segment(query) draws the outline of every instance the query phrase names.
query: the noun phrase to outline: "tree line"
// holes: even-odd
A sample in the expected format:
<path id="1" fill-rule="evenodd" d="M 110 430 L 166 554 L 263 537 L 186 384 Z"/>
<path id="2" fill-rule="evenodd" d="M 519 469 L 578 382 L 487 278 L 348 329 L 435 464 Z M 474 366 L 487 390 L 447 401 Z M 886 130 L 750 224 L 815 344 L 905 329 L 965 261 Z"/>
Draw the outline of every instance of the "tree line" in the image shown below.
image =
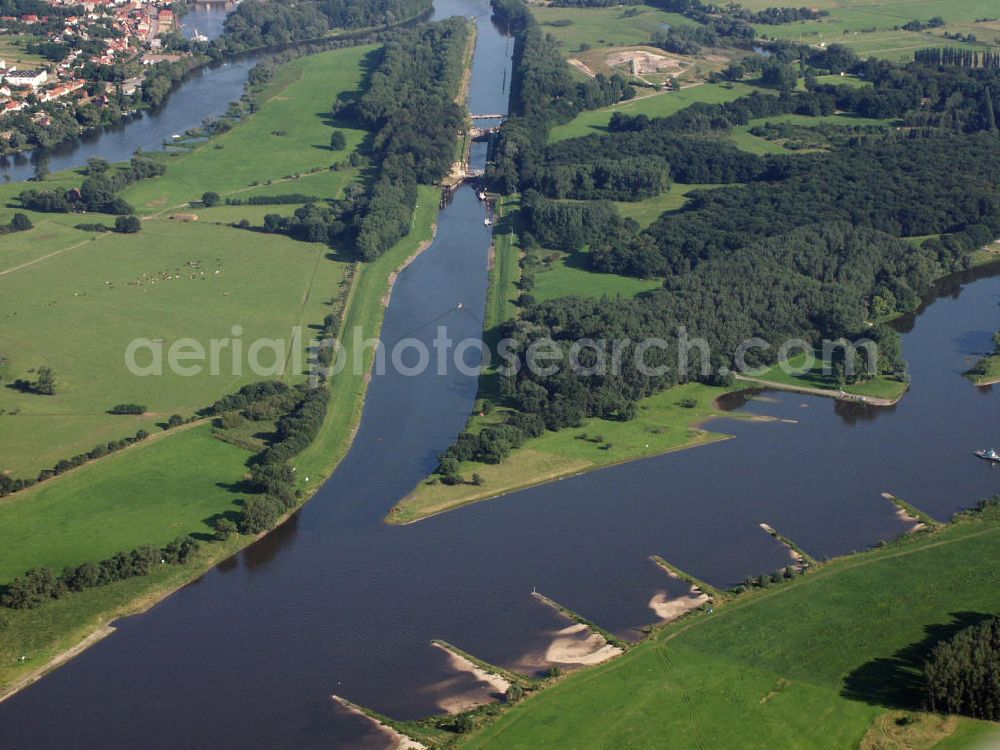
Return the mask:
<path id="1" fill-rule="evenodd" d="M 373 0 L 363 3 L 350 2 L 346 0 L 308 0 L 296 3 L 287 3 L 274 0 L 244 0 L 225 19 L 223 36 L 213 42 L 212 50 L 218 57 L 253 48 L 279 45 L 321 37 L 335 29 L 348 30 L 392 26 L 430 11 L 432 7 L 430 0 Z"/>
<path id="2" fill-rule="evenodd" d="M 65 191 L 30 188 L 21 192 L 18 197 L 23 207 L 29 210 L 41 212 L 95 212 L 122 215 L 134 213 L 134 208 L 115 194 L 135 182 L 164 174 L 167 169 L 162 162 L 138 152 L 131 157 L 129 166 L 112 171 L 109 164 L 102 159 L 89 159 L 85 178 L 80 187 Z M 124 225 L 116 231 L 127 231 Z"/>
<path id="3" fill-rule="evenodd" d="M 54 599 L 59 599 L 72 592 L 81 592 L 87 589 L 102 586 L 136 577 L 148 576 L 157 564 L 185 565 L 199 547 L 198 542 L 187 536 L 179 537 L 162 548 L 143 546 L 127 552 L 120 552 L 98 562 L 87 562 L 78 566 L 65 568 L 59 576 L 47 567 L 37 567 L 14 579 L 0 598 L 0 605 L 12 609 L 34 609 Z"/>

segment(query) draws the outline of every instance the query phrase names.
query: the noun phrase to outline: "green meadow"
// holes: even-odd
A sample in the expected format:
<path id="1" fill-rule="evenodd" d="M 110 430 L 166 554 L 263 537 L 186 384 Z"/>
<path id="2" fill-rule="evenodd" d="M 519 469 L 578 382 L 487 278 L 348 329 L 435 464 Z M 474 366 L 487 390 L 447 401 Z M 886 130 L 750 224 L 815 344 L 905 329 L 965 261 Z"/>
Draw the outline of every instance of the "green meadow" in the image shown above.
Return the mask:
<path id="1" fill-rule="evenodd" d="M 206 360 L 197 375 L 180 374 L 167 366 L 170 347 L 181 339 L 194 339 L 208 353 L 211 339 L 238 339 L 249 344 L 259 338 L 282 339 L 255 356 L 264 374 L 298 382 L 310 337 L 309 324 L 321 322 L 343 276 L 346 263 L 328 259 L 328 246 L 198 222 L 163 221 L 145 221 L 143 231 L 134 235 L 107 234 L 55 256 L 0 277 L 7 379 L 32 378 L 32 370 L 46 364 L 54 370 L 57 383 L 55 396 L 40 396 L 0 386 L 0 451 L 4 469 L 23 477 L 108 440 L 121 438 L 143 428 L 151 431 L 173 413 L 189 416 L 239 386 L 263 378 L 252 370 L 248 347 L 233 366 L 233 346 L 220 350 L 216 375 Z M 136 375 L 126 365 L 126 350 L 134 339 L 154 341 L 135 355 L 136 364 L 152 365 L 156 347 L 163 360 L 162 374 Z M 117 403 L 138 403 L 148 407 L 146 417 L 116 416 L 105 413 Z M 71 328 L 76 334 L 52 340 L 52 332 Z M 303 329 L 297 342 L 292 332 L 295 326 Z"/>
<path id="2" fill-rule="evenodd" d="M 999 44 L 1000 24 L 995 21 L 975 22 L 980 18 L 998 18 L 996 3 L 991 0 L 963 0 L 957 3 L 946 0 L 903 0 L 872 3 L 865 0 L 818 0 L 808 6 L 830 11 L 830 15 L 822 19 L 779 25 L 760 25 L 756 27 L 758 35 L 770 38 L 790 40 L 813 45 L 838 43 L 847 45 L 864 57 L 871 56 L 895 60 L 911 59 L 914 50 L 926 47 L 947 45 L 965 48 L 982 48 Z M 941 16 L 947 23 L 944 27 L 919 31 L 908 31 L 898 28 L 913 20 L 926 21 L 935 16 Z M 973 45 L 944 39 L 942 35 L 946 33 L 974 34 L 978 42 Z M 762 9 L 772 4 L 763 0 L 749 0 L 741 4 L 750 9 Z"/>
<path id="3" fill-rule="evenodd" d="M 785 366 L 775 365 L 757 375 L 752 376 L 754 380 L 784 386 L 811 388 L 834 391 L 843 391 L 850 394 L 872 398 L 895 400 L 901 397 L 907 389 L 907 384 L 886 376 L 880 376 L 864 382 L 840 386 L 833 374 L 824 372 L 822 363 L 819 356 L 815 358 L 812 367 L 807 369 L 806 354 L 799 354 L 786 361 Z"/>
<path id="4" fill-rule="evenodd" d="M 976 520 L 966 521 L 880 549 L 823 564 L 819 569 L 792 582 L 747 594 L 669 625 L 626 654 L 603 665 L 572 674 L 510 709 L 496 722 L 459 745 L 464 748 L 573 748 L 583 736 L 595 747 L 662 748 L 806 748 L 824 750 L 994 746 L 1000 728 L 997 724 L 923 714 L 919 669 L 931 645 L 956 630 L 1000 611 L 1000 519 L 995 508 Z"/>
<path id="5" fill-rule="evenodd" d="M 496 204 L 496 220 L 493 233 L 493 247 L 491 259 L 492 264 L 489 276 L 490 284 L 488 292 L 484 328 L 487 332 L 516 315 L 515 302 L 518 296 L 517 283 L 520 279 L 521 271 L 519 264 L 521 250 L 517 232 L 519 219 L 519 195 L 501 197 Z"/>
<path id="6" fill-rule="evenodd" d="M 584 111 L 570 122 L 552 128 L 549 134 L 549 142 L 554 143 L 565 139 L 606 132 L 607 126 L 615 112 L 622 112 L 629 115 L 643 114 L 651 118 L 669 116 L 697 102 L 714 103 L 728 102 L 749 94 L 755 90 L 760 90 L 750 85 L 741 83 L 725 83 L 721 84 L 695 84 L 677 91 L 670 91 L 644 96 L 625 102 L 600 109 Z"/>
<path id="7" fill-rule="evenodd" d="M 594 47 L 643 45 L 648 43 L 655 32 L 663 28 L 663 24 L 678 25 L 693 25 L 692 21 L 680 14 L 666 12 L 647 5 L 621 6 L 601 8 L 566 8 L 537 5 L 530 8 L 544 32 L 557 38 L 563 45 L 563 53 L 569 54 L 580 50 L 581 44 L 588 44 Z"/>
<path id="8" fill-rule="evenodd" d="M 256 97 L 261 105 L 261 110 L 234 129 L 190 150 L 174 151 L 164 156 L 169 166 L 167 175 L 159 179 L 137 183 L 120 194 L 142 213 L 153 213 L 199 199 L 204 191 L 213 190 L 225 196 L 248 197 L 241 193 L 274 194 L 265 183 L 285 179 L 344 161 L 361 142 L 366 133 L 348 122 L 334 120 L 329 114 L 334 101 L 340 93 L 349 96 L 358 90 L 368 58 L 375 48 L 370 45 L 330 51 L 300 58 L 278 68 L 276 75 Z M 327 197 L 336 197 L 356 175 L 355 170 L 346 169 L 323 177 Z M 348 146 L 344 151 L 334 152 L 329 149 L 330 134 L 334 128 L 344 132 Z M 303 178 L 287 191 L 310 193 L 312 176 Z"/>
<path id="9" fill-rule="evenodd" d="M 278 68 L 276 76 L 257 95 L 263 107 L 227 133 L 188 150 L 161 155 L 168 167 L 165 175 L 133 185 L 121 194 L 148 217 L 136 235 L 98 234 L 73 228 L 81 221 L 112 223 L 112 217 L 29 213 L 35 228 L 0 240 L 0 315 L 4 328 L 5 384 L 46 365 L 55 371 L 57 388 L 55 396 L 37 396 L 0 386 L 0 470 L 25 477 L 107 440 L 119 439 L 141 428 L 152 431 L 173 412 L 188 416 L 233 389 L 263 377 L 251 370 L 247 350 L 232 367 L 232 348 L 220 350 L 218 375 L 207 365 L 196 375 L 165 374 L 137 377 L 126 368 L 125 350 L 133 339 L 151 339 L 166 354 L 177 339 L 194 338 L 207 350 L 211 339 L 284 339 L 262 349 L 256 358 L 267 375 L 300 382 L 311 330 L 328 313 L 348 266 L 325 245 L 297 242 L 282 236 L 235 229 L 227 225 L 244 219 L 259 225 L 266 213 L 291 213 L 295 205 L 202 207 L 198 201 L 208 189 L 229 197 L 298 193 L 324 198 L 340 197 L 348 183 L 361 178 L 356 169 L 328 169 L 333 162 L 344 162 L 365 136 L 363 131 L 331 120 L 328 113 L 336 95 L 356 92 L 371 46 L 338 50 L 298 59 Z M 19 209 L 16 199 L 24 184 L 0 185 L 0 219 Z M 105 412 L 117 403 L 143 403 L 150 413 L 142 417 L 111 416 Z M 52 177 L 43 185 L 62 188 L 78 185 L 83 176 L 69 171 Z M 333 126 L 346 132 L 348 149 L 331 153 L 328 145 Z M 71 327 L 77 334 L 52 345 L 51 332 Z M 195 222 L 173 219 L 177 214 L 194 214 Z M 153 354 L 145 350 L 136 360 L 150 363 Z"/>
<path id="10" fill-rule="evenodd" d="M 599 273 L 589 270 L 587 263 L 587 251 L 568 253 L 553 251 L 538 251 L 544 258 L 544 264 L 534 277 L 535 283 L 532 293 L 536 300 L 541 301 L 574 295 L 588 297 L 633 297 L 640 293 L 659 288 L 663 283 L 658 279 L 642 279 L 609 273 Z"/>
<path id="11" fill-rule="evenodd" d="M 695 184 L 671 183 L 668 189 L 659 195 L 640 201 L 632 202 L 620 201 L 614 202 L 619 214 L 625 218 L 632 218 L 644 227 L 649 226 L 664 213 L 681 209 L 690 199 L 690 194 L 698 190 L 709 190 L 723 186 L 718 184 Z M 735 182 L 725 186 L 733 186 Z"/>
<path id="12" fill-rule="evenodd" d="M 627 422 L 590 418 L 578 429 L 565 429 L 529 439 L 500 464 L 463 463 L 459 470 L 468 482 L 452 486 L 443 485 L 433 477 L 423 482 L 393 508 L 385 519 L 390 523 L 407 523 L 444 511 L 556 479 L 614 464 L 725 439 L 725 435 L 712 432 L 701 426 L 704 421 L 721 414 L 715 400 L 729 390 L 692 383 L 678 386 L 640 401 L 636 418 Z M 504 419 L 507 411 L 501 406 L 484 415 L 473 415 L 467 429 L 474 432 Z M 470 482 L 473 473 L 478 473 L 484 481 L 481 486 Z"/>
<path id="13" fill-rule="evenodd" d="M 0 535 L 4 540 L 4 552 L 0 560 L 0 584 L 6 583 L 29 568 L 46 565 L 59 572 L 65 566 L 94 561 L 143 545 L 163 545 L 180 535 L 194 533 L 211 534 L 210 518 L 220 513 L 238 510 L 234 503 L 237 497 L 220 479 L 236 482 L 244 472 L 249 453 L 213 437 L 211 425 L 201 424 L 167 433 L 50 480 L 30 490 L 14 494 L 0 502 Z"/>

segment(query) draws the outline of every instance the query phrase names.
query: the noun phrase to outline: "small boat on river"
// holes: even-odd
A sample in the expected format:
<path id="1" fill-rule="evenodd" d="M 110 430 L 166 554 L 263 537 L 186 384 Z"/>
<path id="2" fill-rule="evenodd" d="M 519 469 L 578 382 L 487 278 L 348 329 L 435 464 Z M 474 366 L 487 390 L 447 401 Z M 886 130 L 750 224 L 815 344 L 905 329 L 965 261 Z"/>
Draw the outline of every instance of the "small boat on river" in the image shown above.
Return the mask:
<path id="1" fill-rule="evenodd" d="M 994 449 L 982 449 L 984 450 L 975 451 L 975 455 L 980 458 L 995 464 L 1000 464 L 1000 452 L 998 452 Z"/>

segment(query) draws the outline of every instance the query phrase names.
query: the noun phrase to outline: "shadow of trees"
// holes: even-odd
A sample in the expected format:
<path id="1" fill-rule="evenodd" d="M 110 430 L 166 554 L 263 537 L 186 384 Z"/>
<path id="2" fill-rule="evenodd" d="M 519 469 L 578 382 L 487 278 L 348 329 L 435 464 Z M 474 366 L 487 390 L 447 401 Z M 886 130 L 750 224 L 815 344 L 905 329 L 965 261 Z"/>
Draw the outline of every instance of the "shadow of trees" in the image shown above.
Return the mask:
<path id="1" fill-rule="evenodd" d="M 879 657 L 857 668 L 846 677 L 841 695 L 846 698 L 893 709 L 922 710 L 925 698 L 922 670 L 923 665 L 935 645 L 952 637 L 958 632 L 992 618 L 993 614 L 965 611 L 950 613 L 952 619 L 949 623 L 926 625 L 924 638 L 900 649 L 890 657 Z"/>

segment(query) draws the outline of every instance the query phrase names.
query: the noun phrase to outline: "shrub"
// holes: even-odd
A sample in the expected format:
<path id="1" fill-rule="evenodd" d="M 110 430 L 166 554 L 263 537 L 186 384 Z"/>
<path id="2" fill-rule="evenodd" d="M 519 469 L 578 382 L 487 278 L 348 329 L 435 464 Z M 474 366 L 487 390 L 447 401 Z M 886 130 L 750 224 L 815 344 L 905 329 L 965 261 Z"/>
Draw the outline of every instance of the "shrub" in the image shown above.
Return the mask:
<path id="1" fill-rule="evenodd" d="M 214 191 L 208 191 L 202 194 L 201 200 L 202 204 L 207 207 L 213 207 L 219 205 L 222 199 L 219 193 Z"/>
<path id="2" fill-rule="evenodd" d="M 133 215 L 125 215 L 121 216 L 117 216 L 115 222 L 114 231 L 118 233 L 138 233 L 141 229 L 141 222 L 139 218 Z"/>
<path id="3" fill-rule="evenodd" d="M 146 406 L 144 405 L 132 403 L 124 403 L 116 405 L 110 409 L 110 414 L 123 415 L 140 415 L 146 412 Z"/>

